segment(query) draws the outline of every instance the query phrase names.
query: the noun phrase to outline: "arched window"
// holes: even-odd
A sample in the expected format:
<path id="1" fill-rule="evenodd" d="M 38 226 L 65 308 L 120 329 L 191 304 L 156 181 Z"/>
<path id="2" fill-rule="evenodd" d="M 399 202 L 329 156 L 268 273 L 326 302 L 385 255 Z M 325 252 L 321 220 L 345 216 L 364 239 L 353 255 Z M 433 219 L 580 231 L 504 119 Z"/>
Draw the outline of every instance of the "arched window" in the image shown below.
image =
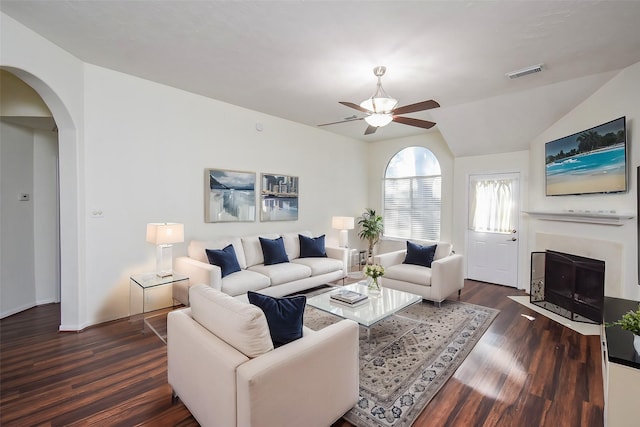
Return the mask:
<path id="1" fill-rule="evenodd" d="M 389 237 L 434 240 L 440 240 L 441 189 L 441 171 L 439 162 L 431 151 L 423 147 L 408 147 L 395 154 L 387 166 L 384 179 L 384 236 Z"/>

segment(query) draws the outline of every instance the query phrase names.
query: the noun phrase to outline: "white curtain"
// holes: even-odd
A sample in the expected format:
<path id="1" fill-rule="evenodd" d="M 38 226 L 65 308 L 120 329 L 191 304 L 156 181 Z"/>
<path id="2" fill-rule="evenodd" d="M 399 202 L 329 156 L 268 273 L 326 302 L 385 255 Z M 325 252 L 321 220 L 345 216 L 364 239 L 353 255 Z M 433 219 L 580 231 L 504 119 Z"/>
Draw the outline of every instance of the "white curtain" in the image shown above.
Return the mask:
<path id="1" fill-rule="evenodd" d="M 474 180 L 473 177 L 470 183 L 470 191 L 469 228 L 474 231 L 484 232 L 509 233 L 513 230 L 513 181 L 509 179 Z"/>

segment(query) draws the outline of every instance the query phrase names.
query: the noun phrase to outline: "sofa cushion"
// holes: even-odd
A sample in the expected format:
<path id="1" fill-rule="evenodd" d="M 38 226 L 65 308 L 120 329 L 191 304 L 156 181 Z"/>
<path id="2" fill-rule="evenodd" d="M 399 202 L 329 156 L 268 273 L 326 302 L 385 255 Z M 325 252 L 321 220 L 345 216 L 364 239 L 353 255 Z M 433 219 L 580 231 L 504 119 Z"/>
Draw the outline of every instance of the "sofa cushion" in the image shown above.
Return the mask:
<path id="1" fill-rule="evenodd" d="M 443 242 L 438 242 L 437 244 L 437 248 L 435 253 L 434 260 L 438 260 L 446 257 L 452 254 L 452 245 L 451 243 Z"/>
<path id="2" fill-rule="evenodd" d="M 281 298 L 277 298 L 253 292 L 248 292 L 247 295 L 250 303 L 260 307 L 265 314 L 269 328 L 271 338 L 275 347 L 283 345 L 302 337 L 303 333 L 303 316 L 306 303 L 306 296 L 300 296 Z"/>
<path id="3" fill-rule="evenodd" d="M 270 265 L 284 263 L 288 263 L 289 261 L 284 245 L 283 238 L 279 237 L 275 239 L 271 239 L 260 237 L 259 236 L 259 240 L 262 248 L 264 261 L 264 265 Z"/>
<path id="4" fill-rule="evenodd" d="M 288 257 L 290 261 L 300 257 L 300 245 L 299 234 L 308 237 L 313 237 L 313 234 L 309 231 L 305 230 L 294 233 L 283 233 L 282 235 L 284 242 L 285 247 Z"/>
<path id="5" fill-rule="evenodd" d="M 292 263 L 308 266 L 311 270 L 311 275 L 316 276 L 324 274 L 329 273 L 343 269 L 343 265 L 342 261 L 336 259 L 330 258 L 311 257 L 309 258 L 299 258 L 292 261 Z"/>
<path id="6" fill-rule="evenodd" d="M 231 244 L 233 245 L 240 268 L 244 270 L 247 266 L 244 254 L 243 244 L 240 238 L 236 237 L 230 237 L 228 238 L 222 238 L 214 240 L 198 241 L 200 240 L 192 240 L 188 246 L 188 256 L 193 259 L 206 263 L 209 263 L 206 252 L 206 249 L 222 249 Z"/>
<path id="7" fill-rule="evenodd" d="M 232 296 L 242 295 L 248 291 L 256 291 L 270 286 L 271 282 L 270 278 L 260 273 L 249 270 L 241 270 L 225 277 L 222 281 L 221 290 L 226 293 Z"/>
<path id="8" fill-rule="evenodd" d="M 300 252 L 300 258 L 319 257 L 327 257 L 325 246 L 325 234 L 317 237 L 309 237 L 299 234 Z"/>
<path id="9" fill-rule="evenodd" d="M 223 278 L 230 274 L 241 270 L 232 244 L 228 244 L 224 249 L 205 249 L 209 263 L 221 267 L 221 274 Z"/>
<path id="10" fill-rule="evenodd" d="M 397 264 L 385 268 L 384 279 L 390 279 L 422 285 L 429 286 L 431 285 L 432 270 L 419 265 L 409 264 Z"/>
<path id="11" fill-rule="evenodd" d="M 262 248 L 259 240 L 259 236 L 255 235 L 256 236 L 246 236 L 241 238 L 242 245 L 244 252 L 246 263 L 246 268 L 259 264 L 263 264 L 264 260 Z M 275 239 L 280 236 L 277 234 L 263 234 L 260 236 L 264 238 Z"/>
<path id="12" fill-rule="evenodd" d="M 426 246 L 411 242 L 412 241 L 407 241 L 407 250 L 405 260 L 402 262 L 405 264 L 412 264 L 430 268 L 434 258 L 437 246 L 438 245 L 430 245 Z"/>
<path id="13" fill-rule="evenodd" d="M 191 306 L 191 312 L 194 320 L 231 346 L 248 357 L 253 358 L 273 350 L 273 346 L 266 317 L 261 309 L 251 304 L 247 304 L 211 287 L 204 284 L 191 286 L 189 293 L 189 298 Z"/>
<path id="14" fill-rule="evenodd" d="M 267 276 L 271 282 L 271 286 L 278 285 L 310 277 L 312 275 L 312 271 L 310 267 L 294 262 L 289 262 L 287 263 L 283 263 L 268 265 L 261 264 L 250 267 L 249 270 Z M 299 261 L 299 259 L 294 261 Z"/>

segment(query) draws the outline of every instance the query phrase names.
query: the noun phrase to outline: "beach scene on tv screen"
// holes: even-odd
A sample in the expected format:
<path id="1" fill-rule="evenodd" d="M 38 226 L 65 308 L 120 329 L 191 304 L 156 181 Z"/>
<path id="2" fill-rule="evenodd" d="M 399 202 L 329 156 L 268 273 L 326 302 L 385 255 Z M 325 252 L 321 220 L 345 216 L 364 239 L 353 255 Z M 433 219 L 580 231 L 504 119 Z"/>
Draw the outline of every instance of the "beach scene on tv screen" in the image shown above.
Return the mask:
<path id="1" fill-rule="evenodd" d="M 625 118 L 623 117 L 596 127 L 545 144 L 546 170 L 546 195 L 558 195 L 618 192 L 626 190 L 626 150 Z"/>

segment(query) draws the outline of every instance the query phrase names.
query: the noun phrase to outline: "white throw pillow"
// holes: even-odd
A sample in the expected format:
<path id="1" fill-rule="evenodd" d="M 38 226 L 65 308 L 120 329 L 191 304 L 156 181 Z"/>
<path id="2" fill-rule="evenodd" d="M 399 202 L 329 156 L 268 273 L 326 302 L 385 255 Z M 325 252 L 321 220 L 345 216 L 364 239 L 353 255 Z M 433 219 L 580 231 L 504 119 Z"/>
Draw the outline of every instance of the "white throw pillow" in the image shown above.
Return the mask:
<path id="1" fill-rule="evenodd" d="M 274 349 L 267 321 L 263 311 L 254 305 L 243 302 L 204 284 L 200 284 L 190 287 L 189 298 L 192 316 L 196 321 L 215 335 L 248 357 L 253 358 L 270 351 Z"/>

